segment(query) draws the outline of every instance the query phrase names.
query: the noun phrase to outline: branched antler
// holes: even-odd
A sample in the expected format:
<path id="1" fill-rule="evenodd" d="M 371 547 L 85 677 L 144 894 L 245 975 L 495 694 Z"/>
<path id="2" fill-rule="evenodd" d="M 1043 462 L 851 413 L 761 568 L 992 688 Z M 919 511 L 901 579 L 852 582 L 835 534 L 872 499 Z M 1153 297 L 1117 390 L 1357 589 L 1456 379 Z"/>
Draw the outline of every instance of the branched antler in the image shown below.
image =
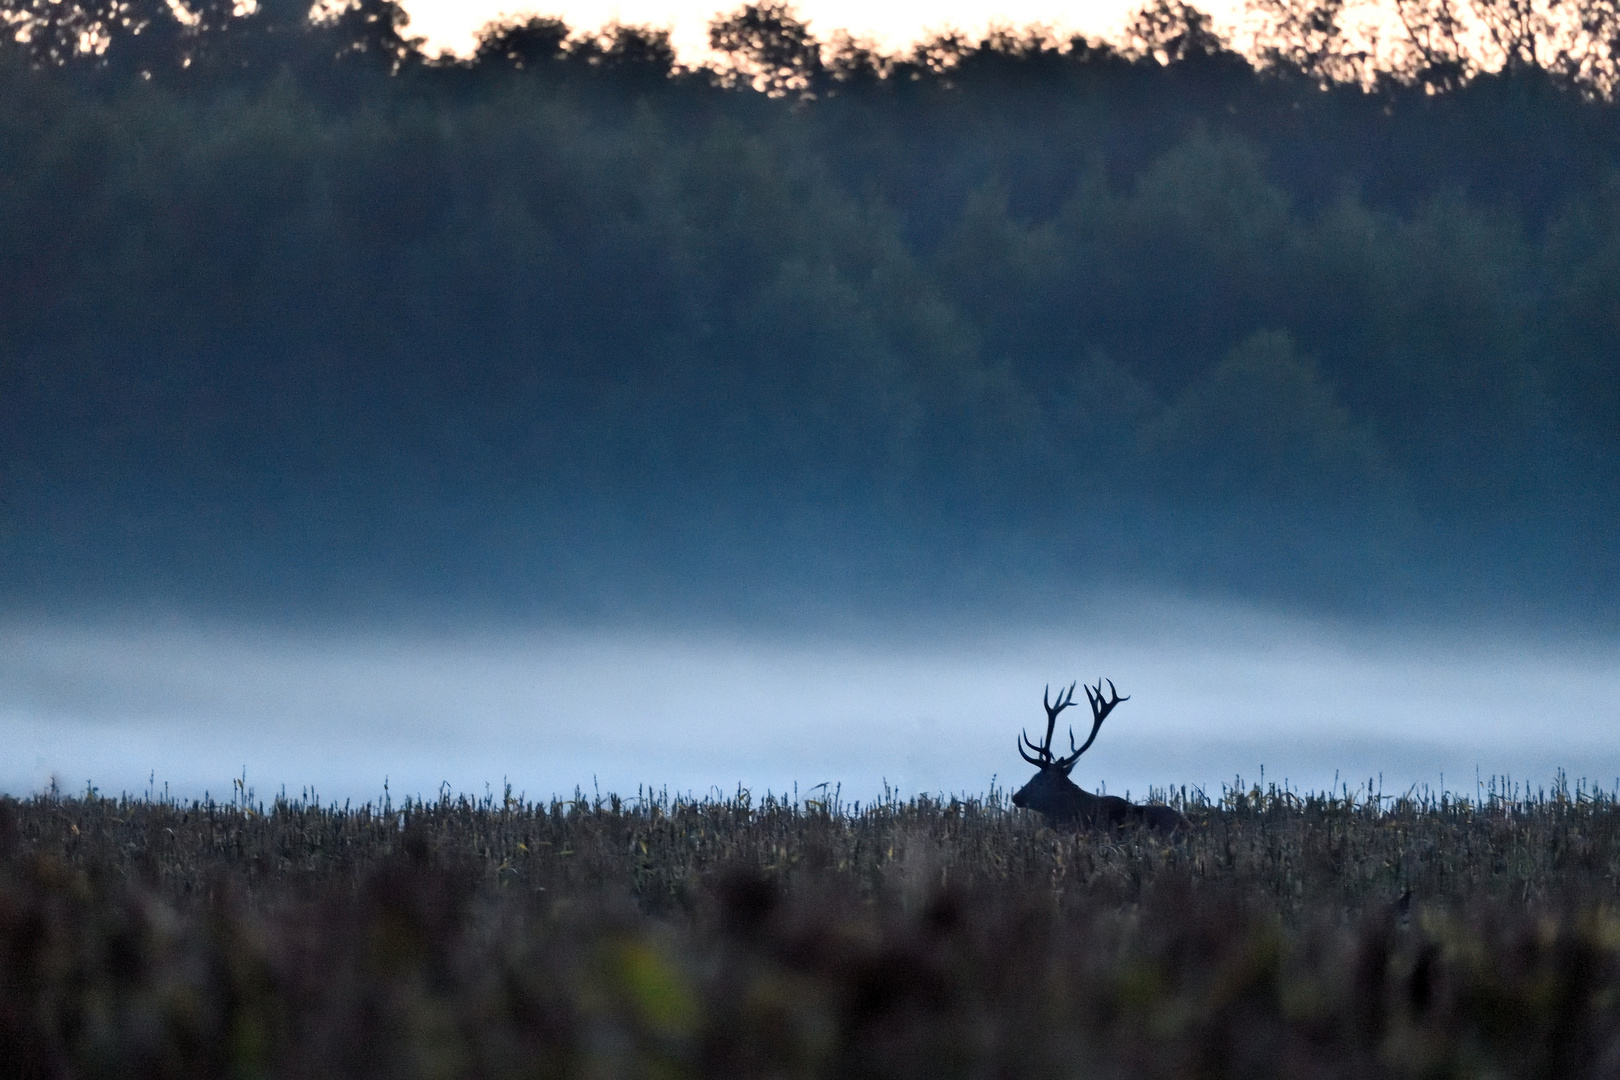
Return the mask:
<path id="1" fill-rule="evenodd" d="M 1107 680 L 1109 695 L 1105 697 L 1102 691 L 1103 679 L 1094 687 L 1087 685 L 1085 689 L 1093 714 L 1093 726 L 1089 736 L 1083 745 L 1075 747 L 1073 729 L 1069 730 L 1071 754 L 1061 757 L 1054 757 L 1051 747 L 1057 715 L 1073 703 L 1074 682 L 1053 704 L 1049 699 L 1049 685 L 1043 695 L 1043 701 L 1048 717 L 1045 737 L 1039 745 L 1028 739 L 1027 732 L 1022 733 L 1018 748 L 1021 755 L 1026 761 L 1043 769 L 1054 768 L 1067 773 L 1095 740 L 1106 717 L 1120 702 L 1129 700 L 1129 696 L 1121 697 L 1111 680 Z M 1026 747 L 1036 753 L 1033 757 L 1026 751 Z"/>
<path id="2" fill-rule="evenodd" d="M 1057 716 L 1066 708 L 1073 704 L 1073 693 L 1077 683 L 1072 683 L 1066 692 L 1061 692 L 1058 701 L 1054 704 L 1049 699 L 1049 683 L 1043 692 L 1043 704 L 1049 717 L 1043 741 L 1038 745 L 1028 739 L 1027 732 L 1023 732 L 1019 747 L 1019 751 L 1026 761 L 1044 768 L 1055 761 L 1050 749 Z M 1032 757 L 1024 751 L 1026 746 L 1037 753 L 1037 757 Z"/>

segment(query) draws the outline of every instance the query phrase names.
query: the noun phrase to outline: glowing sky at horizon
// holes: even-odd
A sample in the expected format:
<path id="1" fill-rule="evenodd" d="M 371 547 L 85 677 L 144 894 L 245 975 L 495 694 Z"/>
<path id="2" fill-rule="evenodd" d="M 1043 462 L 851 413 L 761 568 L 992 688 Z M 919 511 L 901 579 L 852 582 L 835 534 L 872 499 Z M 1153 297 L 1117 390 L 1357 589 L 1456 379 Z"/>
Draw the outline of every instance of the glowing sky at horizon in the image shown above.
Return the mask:
<path id="1" fill-rule="evenodd" d="M 936 31 L 954 29 L 973 34 L 992 24 L 1015 26 L 1042 25 L 1064 33 L 1081 32 L 1094 37 L 1115 35 L 1141 0 L 997 0 L 992 5 L 979 0 L 892 0 L 877 4 L 850 0 L 801 0 L 794 8 L 823 42 L 841 29 L 875 41 L 886 50 L 897 50 Z M 477 28 L 494 19 L 533 13 L 559 16 L 576 31 L 596 29 L 613 21 L 671 29 L 674 46 L 685 62 L 699 62 L 707 52 L 707 24 L 715 14 L 742 6 L 725 0 L 558 0 L 528 5 L 512 0 L 404 0 L 411 18 L 410 33 L 428 37 L 427 51 L 469 52 Z M 1242 0 L 1210 0 L 1197 5 L 1227 23 L 1241 11 Z"/>

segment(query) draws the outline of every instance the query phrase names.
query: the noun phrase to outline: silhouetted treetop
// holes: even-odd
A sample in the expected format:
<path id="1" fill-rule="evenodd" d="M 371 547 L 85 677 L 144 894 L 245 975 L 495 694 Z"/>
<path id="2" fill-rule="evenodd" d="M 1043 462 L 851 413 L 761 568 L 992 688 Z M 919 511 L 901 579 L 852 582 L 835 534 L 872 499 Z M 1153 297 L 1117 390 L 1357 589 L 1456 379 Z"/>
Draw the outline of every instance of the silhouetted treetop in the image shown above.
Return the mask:
<path id="1" fill-rule="evenodd" d="M 113 79 L 171 79 L 180 71 L 204 78 L 251 70 L 272 73 L 285 67 L 306 68 L 314 62 L 352 61 L 394 74 L 425 59 L 420 51 L 425 38 L 407 36 L 408 14 L 395 0 L 351 0 L 311 4 L 308 0 L 263 0 L 246 6 L 225 0 L 201 0 L 191 3 L 143 0 L 0 0 L 0 22 L 11 28 L 15 45 L 37 66 L 87 69 Z"/>
<path id="2" fill-rule="evenodd" d="M 477 34 L 478 42 L 472 58 L 474 65 L 490 65 L 505 64 L 520 70 L 531 66 L 562 59 L 566 54 L 571 33 L 568 25 L 558 18 L 533 16 L 521 21 L 493 22 L 485 25 Z"/>
<path id="3" fill-rule="evenodd" d="M 724 85 L 748 85 L 770 97 L 796 96 L 813 97 L 824 71 L 821 45 L 788 4 L 771 0 L 758 4 L 747 4 L 730 15 L 713 19 L 709 28 L 710 47 L 725 57 L 718 73 Z"/>
<path id="4" fill-rule="evenodd" d="M 1229 51 L 1227 40 L 1215 31 L 1210 16 L 1199 9 L 1180 0 L 1153 0 L 1136 11 L 1125 27 L 1125 41 L 1128 48 L 1138 55 L 1151 58 L 1165 65 L 1218 56 Z"/>
<path id="5" fill-rule="evenodd" d="M 1344 0 L 1249 0 L 1248 11 L 1260 17 L 1261 25 L 1254 46 L 1255 59 L 1262 67 L 1304 75 L 1324 90 L 1335 84 L 1364 85 L 1373 76 L 1371 43 L 1359 44 L 1352 41 L 1342 21 L 1345 7 Z"/>
<path id="6" fill-rule="evenodd" d="M 1130 17 L 1120 41 L 1060 40 L 1041 30 L 993 29 L 977 40 L 947 31 L 890 55 L 839 30 L 820 40 L 789 4 L 770 0 L 714 16 L 709 43 L 720 57 L 709 74 L 719 85 L 803 101 L 826 95 L 838 84 L 874 86 L 893 80 L 955 86 L 975 59 L 985 77 L 1008 78 L 1009 64 L 1023 81 L 1066 78 L 1062 68 L 1112 62 L 1123 55 L 1142 65 L 1199 68 L 1201 78 L 1240 79 L 1247 62 L 1274 73 L 1294 73 L 1321 89 L 1344 85 L 1370 91 L 1410 85 L 1428 94 L 1453 92 L 1483 75 L 1532 73 L 1586 94 L 1607 97 L 1615 87 L 1620 45 L 1620 9 L 1615 0 L 1258 0 L 1248 0 L 1256 32 L 1240 55 L 1207 13 L 1183 0 L 1151 0 Z M 0 0 L 0 15 L 14 46 L 35 66 L 95 71 L 103 80 L 209 78 L 227 72 L 297 70 L 311 75 L 326 64 L 350 62 L 391 74 L 422 68 L 530 67 L 540 60 L 562 60 L 650 79 L 675 74 L 679 66 L 665 30 L 614 24 L 589 34 L 570 34 L 561 19 L 536 14 L 489 25 L 470 58 L 427 58 L 396 0 L 268 0 L 244 6 L 222 0 Z"/>

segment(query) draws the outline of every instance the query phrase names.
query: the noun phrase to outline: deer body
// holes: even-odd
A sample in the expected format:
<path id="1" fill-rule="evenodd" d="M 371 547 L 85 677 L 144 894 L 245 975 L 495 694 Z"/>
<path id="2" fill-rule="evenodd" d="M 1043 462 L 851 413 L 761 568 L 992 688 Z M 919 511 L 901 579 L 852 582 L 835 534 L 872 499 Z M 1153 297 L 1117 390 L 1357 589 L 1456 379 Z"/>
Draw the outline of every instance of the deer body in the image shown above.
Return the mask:
<path id="1" fill-rule="evenodd" d="M 1057 715 L 1072 704 L 1073 684 L 1055 705 L 1049 702 L 1049 694 L 1042 696 L 1048 715 L 1046 738 L 1038 745 L 1023 736 L 1018 747 L 1022 756 L 1040 770 L 1012 797 L 1013 805 L 1042 813 L 1053 825 L 1075 825 L 1106 828 L 1145 827 L 1168 835 L 1191 826 L 1183 814 L 1169 806 L 1154 804 L 1134 804 L 1115 796 L 1099 796 L 1084 791 L 1068 777 L 1076 762 L 1095 739 L 1105 717 L 1122 700 L 1110 681 L 1111 700 L 1103 698 L 1100 679 L 1097 688 L 1086 687 L 1094 718 L 1092 733 L 1084 745 L 1074 749 L 1072 728 L 1070 733 L 1071 755 L 1055 757 L 1050 748 Z M 1035 752 L 1034 756 L 1024 750 L 1026 746 Z"/>
<path id="2" fill-rule="evenodd" d="M 1058 770 L 1042 770 L 1011 798 L 1015 806 L 1040 812 L 1055 825 L 1077 825 L 1096 828 L 1119 828 L 1141 825 L 1167 834 L 1188 825 L 1186 818 L 1172 807 L 1154 804 L 1133 804 L 1118 796 L 1097 795 L 1084 791 Z"/>

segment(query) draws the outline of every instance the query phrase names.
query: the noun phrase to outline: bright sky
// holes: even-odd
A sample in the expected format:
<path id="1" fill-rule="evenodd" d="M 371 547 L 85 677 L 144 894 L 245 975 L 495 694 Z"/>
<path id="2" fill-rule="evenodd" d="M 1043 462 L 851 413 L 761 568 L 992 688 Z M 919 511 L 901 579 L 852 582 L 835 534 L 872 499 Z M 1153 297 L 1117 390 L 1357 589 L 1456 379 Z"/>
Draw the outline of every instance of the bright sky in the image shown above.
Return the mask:
<path id="1" fill-rule="evenodd" d="M 800 0 L 795 8 L 821 40 L 828 41 L 836 30 L 845 29 L 859 37 L 870 37 L 888 49 L 900 49 L 930 32 L 952 28 L 971 33 L 981 31 L 992 22 L 1020 27 L 1038 23 L 1062 31 L 1080 31 L 1092 36 L 1113 36 L 1141 0 L 955 0 Z M 427 36 L 429 53 L 445 49 L 468 52 L 475 32 L 484 23 L 503 16 L 533 13 L 560 16 L 574 30 L 593 30 L 612 21 L 671 28 L 674 43 L 683 60 L 696 63 L 707 51 L 707 23 L 718 12 L 736 10 L 744 1 L 714 0 L 560 0 L 539 4 L 538 12 L 515 0 L 403 0 L 411 18 L 410 33 Z M 1242 0 L 1211 0 L 1197 5 L 1221 20 L 1242 10 Z"/>

